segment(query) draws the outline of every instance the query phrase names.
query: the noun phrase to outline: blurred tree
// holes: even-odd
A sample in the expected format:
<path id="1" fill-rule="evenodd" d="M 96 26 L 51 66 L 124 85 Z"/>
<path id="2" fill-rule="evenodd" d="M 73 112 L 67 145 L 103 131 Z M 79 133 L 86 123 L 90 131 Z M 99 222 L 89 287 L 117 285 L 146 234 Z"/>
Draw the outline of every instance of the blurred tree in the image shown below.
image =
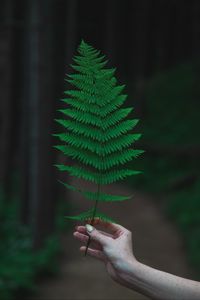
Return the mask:
<path id="1" fill-rule="evenodd" d="M 22 75 L 22 121 L 21 134 L 22 138 L 21 159 L 22 174 L 21 185 L 21 204 L 22 222 L 26 224 L 32 224 L 35 217 L 35 208 L 37 201 L 38 189 L 37 185 L 38 167 L 38 149 L 39 143 L 38 134 L 39 130 L 38 125 L 39 85 L 38 72 L 39 74 L 39 55 L 38 51 L 39 47 L 39 23 L 38 0 L 34 1 L 28 0 L 24 5 L 24 13 L 25 13 L 22 43 L 23 70 Z"/>
<path id="2" fill-rule="evenodd" d="M 147 70 L 148 66 L 147 58 L 152 49 L 151 38 L 151 33 L 150 29 L 152 24 L 151 20 L 152 14 L 152 7 L 153 7 L 151 2 L 147 0 L 132 2 L 132 8 L 134 15 L 133 23 L 131 26 L 133 34 L 131 36 L 131 51 L 132 55 L 129 57 L 132 68 L 133 69 L 132 76 L 134 80 L 134 84 L 131 85 L 135 90 L 135 97 L 136 101 L 134 106 L 139 116 L 143 118 L 146 110 L 145 107 L 144 86 L 146 74 L 149 70 Z"/>
<path id="3" fill-rule="evenodd" d="M 13 100 L 12 86 L 13 82 L 13 58 L 13 22 L 14 8 L 12 4 L 12 0 L 7 0 L 9 1 L 4 1 L 1 10 L 1 20 L 0 43 L 0 93 L 1 97 L 0 106 L 0 136 L 1 140 L 0 147 L 0 182 L 3 188 L 3 193 L 6 199 L 10 199 L 10 195 L 12 182 L 11 183 L 13 165 L 13 161 L 14 155 L 13 156 L 14 143 L 17 139 L 15 119 L 15 104 Z"/>
<path id="4" fill-rule="evenodd" d="M 184 57 L 189 57 L 192 51 L 191 52 L 192 40 L 191 30 L 192 20 L 191 21 L 192 13 L 192 9 L 194 4 L 194 0 L 192 4 L 188 1 L 178 1 L 174 7 L 175 14 L 174 19 L 174 37 L 173 34 L 174 40 L 174 49 L 173 51 L 174 61 L 179 62 L 179 61 L 183 61 Z M 172 60 L 171 63 L 173 62 Z"/>
<path id="5" fill-rule="evenodd" d="M 56 211 L 56 188 L 55 169 L 53 166 L 55 159 L 54 151 L 52 149 L 52 141 L 53 123 L 55 108 L 55 86 L 53 80 L 55 74 L 53 69 L 54 63 L 53 59 L 54 43 L 54 31 L 52 19 L 53 17 L 53 1 L 36 1 L 28 0 L 25 7 L 26 18 L 23 39 L 23 48 L 24 66 L 23 79 L 24 89 L 22 105 L 23 110 L 22 135 L 22 210 L 22 221 L 27 224 L 30 224 L 33 231 L 34 243 L 34 248 L 40 248 L 45 238 L 53 231 Z"/>
<path id="6" fill-rule="evenodd" d="M 155 71 L 160 71 L 168 67 L 169 62 L 168 57 L 169 48 L 171 43 L 170 39 L 171 39 L 170 25 L 171 21 L 171 4 L 167 1 L 163 0 L 159 2 L 159 10 L 157 16 L 157 29 L 156 33 L 155 52 L 156 55 L 155 60 Z"/>
<path id="7" fill-rule="evenodd" d="M 77 15 L 78 5 L 77 0 L 69 0 L 67 1 L 66 14 L 65 21 L 66 31 L 64 41 L 64 45 L 66 53 L 65 56 L 65 63 L 66 73 L 70 72 L 69 71 L 69 64 L 72 63 L 72 57 L 74 54 L 76 48 L 77 40 L 77 23 L 78 25 Z"/>
<path id="8" fill-rule="evenodd" d="M 33 22 L 39 18 L 38 37 L 38 43 L 36 51 L 38 51 L 39 72 L 37 80 L 38 80 L 38 110 L 36 111 L 38 119 L 37 130 L 38 154 L 37 168 L 35 200 L 33 199 L 35 206 L 34 234 L 34 248 L 39 248 L 42 246 L 44 239 L 52 233 L 54 229 L 55 221 L 57 199 L 56 188 L 55 168 L 52 166 L 55 162 L 55 154 L 52 148 L 52 142 L 53 122 L 55 110 L 55 100 L 54 98 L 55 94 L 54 75 L 55 73 L 53 69 L 54 37 L 53 17 L 54 13 L 53 0 L 46 0 L 41 3 L 39 0 L 37 8 L 35 6 L 35 15 L 33 15 Z"/>
<path id="9" fill-rule="evenodd" d="M 118 1 L 115 0 L 105 1 L 105 30 L 104 45 L 104 50 L 107 55 L 112 66 L 116 66 L 117 62 L 116 63 L 117 57 L 116 45 L 117 35 L 117 31 L 116 29 L 118 13 L 119 9 L 118 5 L 119 5 Z"/>
<path id="10" fill-rule="evenodd" d="M 198 0 L 194 0 L 192 4 L 192 54 L 196 57 L 198 57 L 200 52 L 200 16 L 200 1 Z"/>

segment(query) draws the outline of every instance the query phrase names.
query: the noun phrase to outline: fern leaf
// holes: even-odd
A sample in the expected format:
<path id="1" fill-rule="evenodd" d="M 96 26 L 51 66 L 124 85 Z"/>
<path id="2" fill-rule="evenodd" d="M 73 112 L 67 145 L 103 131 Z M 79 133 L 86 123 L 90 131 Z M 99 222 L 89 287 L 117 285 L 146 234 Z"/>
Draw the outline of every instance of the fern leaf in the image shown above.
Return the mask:
<path id="1" fill-rule="evenodd" d="M 117 201 L 119 202 L 127 200 L 132 198 L 133 194 L 128 196 L 115 195 L 111 194 L 103 193 L 102 192 L 98 194 L 97 192 L 86 192 L 85 190 L 84 194 L 87 199 L 92 200 L 98 200 L 100 202 L 113 202 Z"/>
<path id="2" fill-rule="evenodd" d="M 100 149 L 99 146 L 99 142 L 94 140 L 93 139 L 89 140 L 82 135 L 74 134 L 70 132 L 66 132 L 68 133 L 54 134 L 52 135 L 57 137 L 62 141 L 79 149 L 88 150 L 99 155 L 103 157 L 114 152 L 118 151 L 118 152 L 129 146 L 134 142 L 138 140 L 141 136 L 141 134 L 133 134 L 121 135 L 120 137 L 114 138 L 104 143 L 102 143 L 102 147 Z M 53 147 L 61 151 L 65 154 L 67 155 L 66 148 L 69 145 L 58 145 Z"/>
<path id="3" fill-rule="evenodd" d="M 98 216 L 105 220 L 111 220 L 105 215 L 97 211 L 97 202 L 117 202 L 127 200 L 131 198 L 130 196 L 124 196 L 114 195 L 100 191 L 101 186 L 113 183 L 124 179 L 129 176 L 140 174 L 141 171 L 132 170 L 127 166 L 134 159 L 141 155 L 145 151 L 136 149 L 134 143 L 141 138 L 141 134 L 132 132 L 139 120 L 131 118 L 127 119 L 133 111 L 132 107 L 121 108 L 128 96 L 124 93 L 125 85 L 119 85 L 115 76 L 115 68 L 106 68 L 107 61 L 102 53 L 86 43 L 82 40 L 78 48 L 77 54 L 73 57 L 72 74 L 67 74 L 65 79 L 73 88 L 64 91 L 64 99 L 60 99 L 66 104 L 66 108 L 57 110 L 64 116 L 54 120 L 60 124 L 63 130 L 62 132 L 53 134 L 63 143 L 53 146 L 65 155 L 72 158 L 72 165 L 59 164 L 55 165 L 60 171 L 66 172 L 70 175 L 88 181 L 90 181 L 98 185 L 98 192 L 93 192 L 74 187 L 73 185 L 61 182 L 67 188 L 73 191 L 79 192 L 84 198 L 95 202 L 94 208 L 75 216 L 67 216 L 66 218 L 74 220 L 88 220 Z"/>
<path id="4" fill-rule="evenodd" d="M 132 198 L 133 194 L 129 195 L 130 196 L 115 195 L 106 193 L 102 193 L 102 191 L 99 195 L 97 192 L 84 191 L 79 188 L 76 188 L 76 187 L 58 180 L 60 183 L 64 185 L 67 189 L 78 192 L 86 198 L 90 200 L 97 200 L 100 202 L 107 202 L 122 201 L 127 200 Z"/>
<path id="5" fill-rule="evenodd" d="M 112 170 L 109 172 L 99 174 L 98 172 L 95 172 L 85 167 L 77 166 L 79 167 L 73 166 L 69 166 L 61 164 L 54 165 L 61 171 L 66 171 L 70 173 L 70 175 L 76 177 L 84 179 L 84 180 L 93 182 L 97 184 L 109 184 L 115 182 L 119 180 L 122 180 L 129 176 L 140 174 L 141 174 L 141 171 L 131 170 L 130 169 Z"/>
<path id="6" fill-rule="evenodd" d="M 66 220 L 67 219 L 82 221 L 88 221 L 90 222 L 93 218 L 93 210 L 89 210 L 87 211 L 82 213 L 74 216 L 65 216 Z M 103 220 L 104 221 L 108 222 L 117 223 L 114 219 L 109 217 L 103 213 L 102 213 L 98 211 L 96 211 L 95 218 L 99 218 Z"/>

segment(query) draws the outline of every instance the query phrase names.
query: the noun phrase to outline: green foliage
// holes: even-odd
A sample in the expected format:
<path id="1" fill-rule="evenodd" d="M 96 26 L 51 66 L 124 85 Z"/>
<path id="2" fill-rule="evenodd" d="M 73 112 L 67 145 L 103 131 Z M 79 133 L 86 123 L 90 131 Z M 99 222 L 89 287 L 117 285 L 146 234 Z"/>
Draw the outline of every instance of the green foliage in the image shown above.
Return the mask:
<path id="1" fill-rule="evenodd" d="M 182 190 L 170 196 L 170 200 L 168 204 L 167 209 L 168 214 L 172 217 L 177 224 L 181 231 L 184 237 L 185 243 L 187 248 L 188 256 L 190 262 L 198 271 L 199 279 L 200 277 L 200 183 L 196 181 L 196 184 L 192 185 L 190 188 Z"/>
<path id="2" fill-rule="evenodd" d="M 199 114 L 200 104 L 199 100 L 200 96 L 199 79 L 200 61 L 196 61 L 192 63 L 182 64 L 166 71 L 156 75 L 147 83 L 145 91 L 146 104 L 147 118 L 145 118 L 145 125 L 143 122 L 145 133 L 145 142 L 154 143 L 161 145 L 185 145 L 196 144 L 200 141 L 198 140 L 199 132 Z"/>
<path id="3" fill-rule="evenodd" d="M 61 100 L 67 105 L 67 109 L 59 109 L 65 118 L 55 120 L 66 129 L 64 133 L 54 134 L 65 144 L 53 146 L 65 155 L 70 157 L 75 161 L 75 165 L 66 165 L 60 164 L 55 166 L 61 171 L 66 171 L 72 176 L 93 182 L 98 185 L 98 192 L 83 191 L 71 185 L 64 183 L 67 188 L 80 193 L 86 198 L 90 200 L 95 200 L 95 207 L 81 214 L 71 217 L 67 216 L 68 219 L 85 220 L 97 216 L 105 220 L 111 219 L 104 214 L 96 210 L 96 206 L 99 201 L 108 202 L 128 200 L 131 196 L 123 196 L 107 194 L 100 192 L 100 187 L 124 179 L 129 176 L 140 174 L 141 172 L 129 168 L 130 162 L 145 151 L 135 149 L 131 144 L 138 140 L 142 134 L 133 134 L 128 132 L 138 124 L 138 119 L 126 120 L 126 117 L 132 112 L 133 108 L 120 108 L 127 97 L 123 92 L 125 85 L 117 85 L 117 81 L 114 75 L 116 69 L 108 69 L 104 68 L 107 63 L 102 55 L 92 47 L 82 41 L 78 49 L 78 54 L 73 59 L 75 63 L 70 66 L 77 72 L 69 75 L 66 81 L 72 85 L 75 89 L 65 91 L 66 98 Z"/>
<path id="4" fill-rule="evenodd" d="M 86 220 L 90 220 L 93 213 L 93 209 L 91 209 L 87 211 L 75 216 L 66 216 L 65 218 L 71 219 L 74 220 L 82 220 L 82 221 Z M 95 217 L 103 220 L 106 221 L 114 223 L 116 222 L 112 219 L 108 217 L 104 214 L 97 211 L 95 213 Z"/>
<path id="5" fill-rule="evenodd" d="M 17 293 L 20 297 L 21 293 L 36 292 L 37 288 L 36 277 L 41 274 L 53 274 L 58 271 L 57 256 L 60 251 L 61 251 L 59 237 L 57 232 L 46 240 L 42 249 L 36 252 L 32 250 L 32 231 L 26 226 L 21 226 L 19 219 L 19 199 L 16 198 L 11 201 L 6 203 L 2 193 L 0 196 L 0 234 L 1 238 L 0 249 L 0 299 L 5 300 L 12 300 Z M 59 215 L 56 221 L 57 225 L 57 231 L 63 228 L 63 217 L 61 223 Z M 59 210 L 61 215 L 63 215 L 63 211 L 66 210 L 66 205 L 64 206 L 60 201 Z M 66 231 L 66 223 L 65 225 L 65 233 Z"/>
<path id="6" fill-rule="evenodd" d="M 200 146 L 199 131 L 200 92 L 199 77 L 200 64 L 198 60 L 194 62 L 180 65 L 164 72 L 156 75 L 148 81 L 145 88 L 146 108 L 145 122 L 141 126 L 140 130 L 144 131 L 143 141 L 146 146 L 146 153 L 145 158 L 141 161 L 140 166 L 146 170 L 143 176 L 135 178 L 134 186 L 152 193 L 157 194 L 158 201 L 160 194 L 166 209 L 167 214 L 176 222 L 184 238 L 188 253 L 189 259 L 200 275 L 200 217 L 199 213 L 200 209 L 200 162 L 197 156 L 192 155 L 193 148 Z M 175 153 L 176 150 L 182 150 L 183 146 L 188 148 L 188 152 L 184 157 Z M 149 151 L 148 146 L 164 150 L 159 152 L 159 149 L 156 154 Z M 132 186 L 133 182 L 129 179 L 128 183 Z M 137 160 L 134 165 L 137 169 Z M 192 181 L 188 180 L 193 177 Z M 190 150 L 190 145 L 193 145 Z M 169 154 L 167 149 L 170 149 Z"/>
<path id="7" fill-rule="evenodd" d="M 61 183 L 67 188 L 71 190 L 79 192 L 81 194 L 87 198 L 87 199 L 92 200 L 97 200 L 97 199 L 102 202 L 117 201 L 121 201 L 131 199 L 131 197 L 134 195 L 129 196 L 111 195 L 112 194 L 100 193 L 102 194 L 95 193 L 88 191 L 83 191 L 74 187 L 73 186 L 68 184 L 61 181 L 58 181 Z"/>

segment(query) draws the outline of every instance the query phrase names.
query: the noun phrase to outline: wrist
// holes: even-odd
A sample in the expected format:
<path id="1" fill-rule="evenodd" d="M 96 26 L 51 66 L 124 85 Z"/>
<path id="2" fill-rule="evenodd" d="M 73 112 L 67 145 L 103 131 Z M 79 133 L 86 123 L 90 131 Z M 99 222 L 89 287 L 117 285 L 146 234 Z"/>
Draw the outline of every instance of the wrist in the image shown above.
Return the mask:
<path id="1" fill-rule="evenodd" d="M 116 268 L 118 275 L 120 279 L 120 283 L 129 288 L 137 291 L 138 289 L 138 277 L 141 272 L 142 266 L 143 266 L 140 262 L 135 259 L 135 257 L 132 257 L 127 260 L 119 261 Z"/>
<path id="2" fill-rule="evenodd" d="M 118 272 L 120 274 L 123 276 L 126 276 L 128 274 L 136 272 L 136 271 L 138 267 L 139 263 L 134 256 L 131 256 L 126 259 L 122 258 L 118 259 L 118 260 L 115 264 L 115 268 Z"/>

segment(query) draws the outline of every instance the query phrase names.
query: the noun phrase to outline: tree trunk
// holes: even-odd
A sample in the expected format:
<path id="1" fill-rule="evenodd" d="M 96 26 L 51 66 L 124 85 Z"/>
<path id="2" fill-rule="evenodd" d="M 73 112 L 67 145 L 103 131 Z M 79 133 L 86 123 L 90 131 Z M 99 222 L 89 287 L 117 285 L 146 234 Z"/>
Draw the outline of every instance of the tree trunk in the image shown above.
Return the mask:
<path id="1" fill-rule="evenodd" d="M 39 33 L 39 56 L 40 60 L 39 69 L 39 82 L 38 109 L 38 153 L 37 183 L 37 199 L 35 199 L 35 210 L 34 235 L 34 248 L 38 249 L 42 246 L 44 241 L 54 230 L 56 210 L 57 196 L 56 192 L 55 167 L 52 166 L 55 162 L 55 150 L 51 147 L 53 146 L 52 139 L 55 105 L 55 101 L 54 96 L 55 94 L 53 78 L 53 53 L 54 46 L 52 20 L 53 22 L 53 1 L 43 1 L 39 6 L 41 14 L 41 29 Z"/>
<path id="2" fill-rule="evenodd" d="M 151 48 L 152 46 L 150 42 L 148 45 L 148 39 L 149 29 L 151 26 L 150 22 L 152 17 L 151 15 L 152 11 L 151 6 L 151 2 L 147 0 L 142 0 L 132 4 L 132 9 L 134 12 L 133 24 L 131 24 L 133 33 L 131 37 L 131 41 L 130 45 L 132 52 L 130 56 L 130 65 L 133 70 L 132 75 L 132 81 L 134 85 L 132 84 L 134 99 L 136 99 L 134 103 L 134 107 L 139 116 L 143 118 L 145 114 L 146 110 L 146 106 L 144 94 L 144 90 L 145 78 L 147 71 L 147 62 L 148 52 L 151 52 Z"/>
<path id="3" fill-rule="evenodd" d="M 186 61 L 191 53 L 191 40 L 192 34 L 191 36 L 192 29 L 191 25 L 192 23 L 191 16 L 192 4 L 188 2 L 180 2 L 175 6 L 176 14 L 175 12 L 174 33 L 174 59 L 177 63 Z"/>
<path id="4" fill-rule="evenodd" d="M 169 43 L 170 43 L 169 36 L 170 38 L 169 33 L 171 12 L 170 10 L 171 6 L 169 2 L 164 0 L 159 3 L 159 4 L 158 25 L 156 37 L 155 52 L 156 52 L 155 71 L 161 71 L 167 67 L 169 63 L 168 59 Z"/>
<path id="5" fill-rule="evenodd" d="M 200 2 L 199 0 L 195 0 L 193 1 L 192 10 L 192 50 L 194 57 L 199 57 L 200 49 L 200 13 Z"/>
<path id="6" fill-rule="evenodd" d="M 105 12 L 106 10 L 105 21 L 105 30 L 104 45 L 105 53 L 109 59 L 110 64 L 112 67 L 116 67 L 117 61 L 117 53 L 116 40 L 117 42 L 116 33 L 117 20 L 118 6 L 118 1 L 112 0 L 108 1 L 106 1 Z"/>
<path id="7" fill-rule="evenodd" d="M 39 9 L 39 0 L 34 1 L 28 0 L 25 9 L 26 14 L 24 31 L 23 42 L 23 77 L 22 86 L 23 92 L 22 99 L 22 119 L 21 134 L 22 138 L 21 157 L 22 174 L 21 183 L 21 202 L 22 200 L 21 209 L 21 214 L 22 222 L 26 224 L 32 224 L 32 228 L 35 221 L 35 216 L 36 204 L 38 200 L 38 190 L 37 179 L 39 171 L 38 168 L 38 164 L 39 126 L 38 121 L 39 99 L 39 39 L 40 22 Z"/>
<path id="8" fill-rule="evenodd" d="M 14 141 L 16 142 L 16 131 L 15 114 L 14 116 L 15 108 L 14 110 L 15 105 L 13 101 L 13 96 L 11 87 L 13 82 L 12 74 L 12 70 L 13 40 L 12 28 L 13 18 L 13 8 L 12 1 L 9 0 L 4 3 L 2 10 L 3 16 L 3 22 L 0 35 L 0 67 L 1 71 L 0 90 L 1 97 L 0 106 L 0 136 L 1 140 L 0 147 L 0 182 L 2 186 L 5 199 L 10 199 L 10 194 L 12 187 L 13 163 L 16 143 L 13 148 Z"/>
<path id="9" fill-rule="evenodd" d="M 66 72 L 64 73 L 68 73 L 69 69 L 70 69 L 69 64 L 72 63 L 72 58 L 76 49 L 77 43 L 77 37 L 78 39 L 77 30 L 77 14 L 78 4 L 77 0 L 68 0 L 67 2 L 66 21 L 66 25 L 65 23 L 66 29 L 66 34 L 65 32 L 66 42 L 65 47 L 66 51 L 65 64 L 65 68 Z"/>

